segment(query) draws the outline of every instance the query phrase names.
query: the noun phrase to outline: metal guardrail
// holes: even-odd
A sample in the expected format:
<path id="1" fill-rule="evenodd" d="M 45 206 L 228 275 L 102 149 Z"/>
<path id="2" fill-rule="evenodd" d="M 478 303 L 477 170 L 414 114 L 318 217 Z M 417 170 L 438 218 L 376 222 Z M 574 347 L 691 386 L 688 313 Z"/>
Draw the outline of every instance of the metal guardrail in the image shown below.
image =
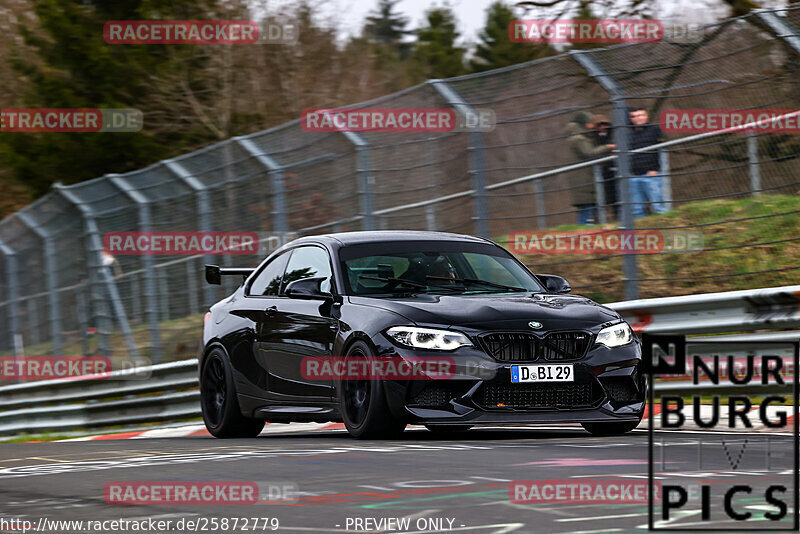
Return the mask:
<path id="1" fill-rule="evenodd" d="M 655 334 L 677 333 L 688 334 L 738 332 L 766 329 L 784 329 L 800 327 L 800 285 L 664 298 L 644 299 L 612 303 L 606 305 L 621 314 L 637 332 Z"/>
<path id="2" fill-rule="evenodd" d="M 91 376 L 65 380 L 50 380 L 16 384 L 0 387 L 3 409 L 0 413 L 0 435 L 72 430 L 165 421 L 201 417 L 197 373 L 198 359 L 181 361 L 110 372 L 107 378 L 101 379 Z"/>
<path id="3" fill-rule="evenodd" d="M 3 409 L 0 413 L 0 435 L 54 431 L 66 431 L 201 417 L 197 377 L 197 358 L 182 361 L 112 372 L 107 379 L 83 378 L 31 382 L 0 387 Z M 618 302 L 607 305 L 627 319 L 638 332 L 691 334 L 753 331 L 761 329 L 800 328 L 800 285 L 773 288 Z M 705 341 L 798 341 L 800 332 L 773 332 L 767 333 L 696 338 Z M 689 391 L 700 394 L 720 393 L 719 386 L 672 383 L 658 389 L 672 392 Z"/>

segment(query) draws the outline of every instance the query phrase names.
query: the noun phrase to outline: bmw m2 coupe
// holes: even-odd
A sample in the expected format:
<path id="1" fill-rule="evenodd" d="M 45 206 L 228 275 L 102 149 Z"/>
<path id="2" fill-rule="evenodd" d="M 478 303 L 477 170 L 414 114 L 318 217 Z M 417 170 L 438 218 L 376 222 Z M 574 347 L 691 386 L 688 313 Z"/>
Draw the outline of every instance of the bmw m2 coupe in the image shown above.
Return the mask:
<path id="1" fill-rule="evenodd" d="M 232 269 L 206 265 L 206 281 L 218 285 L 223 276 L 243 276 L 243 283 L 233 294 L 212 306 L 206 317 L 199 366 L 202 410 L 208 431 L 217 438 L 258 436 L 266 422 L 343 422 L 351 435 L 359 438 L 397 436 L 408 424 L 423 424 L 433 431 L 462 430 L 477 425 L 580 423 L 588 432 L 599 435 L 620 434 L 634 429 L 643 417 L 647 381 L 643 374 L 640 342 L 619 314 L 582 296 L 569 295 L 570 285 L 560 276 L 532 273 L 503 247 L 482 238 L 443 233 L 406 231 L 380 231 L 331 234 L 297 239 L 274 252 L 255 269 Z"/>

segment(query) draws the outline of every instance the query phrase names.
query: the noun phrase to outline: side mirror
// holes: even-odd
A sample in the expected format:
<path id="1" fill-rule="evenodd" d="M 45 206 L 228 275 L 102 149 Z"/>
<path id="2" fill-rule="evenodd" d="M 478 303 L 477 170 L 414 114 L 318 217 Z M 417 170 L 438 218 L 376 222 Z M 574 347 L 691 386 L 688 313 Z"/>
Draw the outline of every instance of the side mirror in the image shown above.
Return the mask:
<path id="1" fill-rule="evenodd" d="M 328 277 L 313 277 L 293 281 L 287 285 L 285 292 L 286 296 L 290 298 L 312 300 L 324 300 L 326 301 L 333 300 L 332 294 L 328 292 L 323 292 L 320 288 L 321 283 Z"/>
<path id="2" fill-rule="evenodd" d="M 571 287 L 568 281 L 564 278 L 556 275 L 544 274 L 537 274 L 538 278 L 543 281 L 548 292 L 555 293 L 567 293 L 571 291 Z"/>

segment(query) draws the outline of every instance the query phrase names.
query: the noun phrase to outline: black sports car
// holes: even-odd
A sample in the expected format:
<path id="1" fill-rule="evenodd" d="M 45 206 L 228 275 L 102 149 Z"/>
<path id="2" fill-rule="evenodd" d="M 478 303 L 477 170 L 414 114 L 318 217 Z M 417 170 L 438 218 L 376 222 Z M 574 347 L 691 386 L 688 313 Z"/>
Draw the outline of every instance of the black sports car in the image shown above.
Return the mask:
<path id="1" fill-rule="evenodd" d="M 464 429 L 476 424 L 581 423 L 591 434 L 619 434 L 635 428 L 643 416 L 647 383 L 642 371 L 640 341 L 616 312 L 581 296 L 565 295 L 571 288 L 565 279 L 552 275 L 534 275 L 507 250 L 485 239 L 455 234 L 407 231 L 342 233 L 300 238 L 278 249 L 254 269 L 225 269 L 206 265 L 206 281 L 219 284 L 222 275 L 243 275 L 244 283 L 229 297 L 213 305 L 206 317 L 199 366 L 203 417 L 210 433 L 218 437 L 257 436 L 266 422 L 342 422 L 355 438 L 398 435 L 409 423 L 423 424 L 433 431 Z"/>

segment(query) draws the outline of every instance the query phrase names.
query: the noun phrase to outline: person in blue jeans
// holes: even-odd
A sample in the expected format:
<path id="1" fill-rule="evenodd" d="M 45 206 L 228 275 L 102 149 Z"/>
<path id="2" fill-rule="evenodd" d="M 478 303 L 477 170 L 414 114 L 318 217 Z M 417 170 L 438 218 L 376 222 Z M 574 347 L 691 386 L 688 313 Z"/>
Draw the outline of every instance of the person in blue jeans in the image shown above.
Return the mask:
<path id="1" fill-rule="evenodd" d="M 631 154 L 631 197 L 633 218 L 639 218 L 647 215 L 648 209 L 654 213 L 660 214 L 668 211 L 668 205 L 664 202 L 663 189 L 663 182 L 658 151 L 647 151 L 639 153 Z M 632 108 L 629 114 L 632 125 L 630 139 L 631 150 L 647 147 L 665 141 L 665 135 L 658 125 L 648 124 L 649 118 L 648 112 L 642 108 Z"/>
<path id="2" fill-rule="evenodd" d="M 616 147 L 612 144 L 607 144 L 596 146 L 593 137 L 593 131 L 595 127 L 595 117 L 587 111 L 579 111 L 572 116 L 566 130 L 567 142 L 573 162 L 580 162 L 598 158 L 607 155 Z M 569 186 L 572 196 L 572 205 L 577 209 L 577 224 L 595 224 L 597 220 L 597 212 L 594 183 L 594 176 L 592 167 L 588 167 L 569 173 L 568 178 Z"/>

